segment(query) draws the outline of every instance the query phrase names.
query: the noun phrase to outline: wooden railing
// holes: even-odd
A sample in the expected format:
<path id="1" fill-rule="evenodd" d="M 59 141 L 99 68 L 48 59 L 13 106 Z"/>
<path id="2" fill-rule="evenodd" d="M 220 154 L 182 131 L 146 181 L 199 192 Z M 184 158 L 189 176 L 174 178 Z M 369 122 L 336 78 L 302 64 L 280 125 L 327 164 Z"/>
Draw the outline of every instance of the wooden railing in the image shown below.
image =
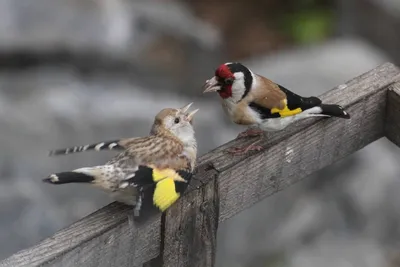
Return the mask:
<path id="1" fill-rule="evenodd" d="M 235 140 L 213 150 L 199 159 L 195 177 L 192 181 L 186 194 L 163 215 L 157 215 L 133 228 L 128 219 L 128 215 L 133 209 L 115 202 L 86 217 L 30 248 L 23 250 L 0 262 L 1 266 L 117 266 L 154 267 L 158 266 L 173 267 L 209 267 L 214 265 L 218 224 L 267 197 L 301 180 L 311 174 L 353 153 L 380 138 L 385 136 L 396 145 L 400 145 L 400 69 L 390 63 L 386 63 L 324 94 L 320 97 L 326 102 L 341 104 L 351 115 L 351 120 L 335 119 L 310 119 L 299 123 L 283 131 L 268 135 L 263 142 L 265 150 L 241 156 L 234 156 L 224 153 L 224 149 L 232 146 L 248 144 L 254 140 Z"/>

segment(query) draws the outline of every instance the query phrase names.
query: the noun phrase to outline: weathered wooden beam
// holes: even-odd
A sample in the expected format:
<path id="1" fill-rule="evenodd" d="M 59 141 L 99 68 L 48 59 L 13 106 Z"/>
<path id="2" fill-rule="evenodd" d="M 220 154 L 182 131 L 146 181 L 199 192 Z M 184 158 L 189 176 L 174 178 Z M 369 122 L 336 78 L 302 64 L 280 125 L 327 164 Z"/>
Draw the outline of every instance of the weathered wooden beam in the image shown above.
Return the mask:
<path id="1" fill-rule="evenodd" d="M 131 232 L 131 228 L 128 221 L 128 214 L 132 212 L 131 207 L 114 202 L 53 235 L 53 236 L 44 240 L 36 246 L 23 250 L 0 262 L 0 266 L 11 266 L 15 267 L 24 266 L 94 266 L 124 266 L 139 266 L 159 254 L 160 234 L 160 216 L 156 217 L 148 224 L 138 226 L 135 232 Z M 131 264 L 138 262 L 138 265 Z"/>
<path id="2" fill-rule="evenodd" d="M 269 135 L 261 144 L 266 150 L 241 156 L 232 156 L 223 152 L 229 147 L 246 145 L 255 140 L 247 139 L 231 141 L 199 158 L 197 172 L 187 192 L 165 215 L 162 227 L 160 216 L 152 217 L 145 225 L 138 225 L 133 232 L 127 220 L 131 208 L 114 203 L 90 215 L 31 248 L 22 251 L 1 262 L 1 266 L 140 266 L 188 266 L 213 266 L 215 254 L 215 237 L 218 224 L 266 197 L 287 187 L 314 172 L 358 150 L 386 134 L 393 140 L 397 138 L 388 125 L 388 121 L 395 121 L 394 111 L 390 107 L 393 101 L 389 96 L 388 120 L 385 120 L 386 112 L 387 88 L 400 81 L 400 70 L 392 64 L 387 63 L 328 92 L 321 97 L 324 101 L 343 105 L 352 116 L 350 120 L 332 118 L 324 119 L 312 119 L 298 123 L 284 131 Z"/>
<path id="3" fill-rule="evenodd" d="M 389 87 L 388 93 L 387 108 L 386 106 L 387 114 L 385 124 L 385 134 L 388 139 L 392 142 L 398 146 L 400 146 L 400 83 L 395 83 Z"/>

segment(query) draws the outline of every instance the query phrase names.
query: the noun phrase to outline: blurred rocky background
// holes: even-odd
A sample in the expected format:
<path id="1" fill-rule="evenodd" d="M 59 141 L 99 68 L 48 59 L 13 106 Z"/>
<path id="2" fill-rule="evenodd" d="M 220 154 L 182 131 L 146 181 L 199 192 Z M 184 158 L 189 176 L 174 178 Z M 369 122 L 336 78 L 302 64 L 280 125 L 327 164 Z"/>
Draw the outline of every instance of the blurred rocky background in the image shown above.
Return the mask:
<path id="1" fill-rule="evenodd" d="M 204 1 L 142 0 L 0 0 L 0 258 L 5 258 L 50 236 L 56 231 L 87 215 L 111 201 L 105 194 L 89 187 L 72 185 L 54 186 L 42 183 L 40 179 L 53 172 L 96 164 L 107 160 L 113 153 L 85 153 L 55 158 L 46 157 L 49 149 L 112 139 L 120 137 L 147 135 L 154 116 L 163 107 L 178 107 L 192 101 L 201 109 L 195 122 L 201 154 L 234 138 L 243 128 L 229 124 L 215 96 L 202 96 L 200 87 L 213 72 L 217 65 L 226 61 L 242 61 L 254 70 L 304 95 L 320 94 L 387 61 L 400 63 L 400 0 L 210 0 Z M 400 266 L 400 194 L 400 180 L 399 149 L 383 138 L 340 162 L 261 202 L 224 223 L 219 227 L 217 267 L 338 266 Z"/>

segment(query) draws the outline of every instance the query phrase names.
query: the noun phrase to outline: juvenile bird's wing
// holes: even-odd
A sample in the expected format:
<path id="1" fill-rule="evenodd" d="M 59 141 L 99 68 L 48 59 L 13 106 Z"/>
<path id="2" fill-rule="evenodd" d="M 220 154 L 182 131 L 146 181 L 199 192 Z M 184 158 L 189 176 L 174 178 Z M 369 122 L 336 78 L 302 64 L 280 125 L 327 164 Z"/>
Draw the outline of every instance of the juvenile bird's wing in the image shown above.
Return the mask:
<path id="1" fill-rule="evenodd" d="M 253 89 L 253 95 L 254 99 L 249 104 L 250 107 L 260 114 L 262 119 L 285 117 L 298 114 L 307 109 L 317 106 L 321 104 L 321 100 L 316 97 L 302 97 L 294 93 L 282 86 L 277 84 L 266 78 L 261 76 L 257 76 L 257 87 Z"/>
<path id="2" fill-rule="evenodd" d="M 140 140 L 132 140 L 129 144 L 127 149 L 111 160 L 108 164 L 116 165 L 122 170 L 126 170 L 126 179 L 120 183 L 122 188 L 130 186 L 138 187 L 144 201 L 149 200 L 160 210 L 164 211 L 176 201 L 185 190 L 192 176 L 193 167 L 191 161 L 187 156 L 183 154 L 183 145 L 175 139 L 155 136 L 150 136 Z M 131 169 L 136 169 L 133 173 Z"/>

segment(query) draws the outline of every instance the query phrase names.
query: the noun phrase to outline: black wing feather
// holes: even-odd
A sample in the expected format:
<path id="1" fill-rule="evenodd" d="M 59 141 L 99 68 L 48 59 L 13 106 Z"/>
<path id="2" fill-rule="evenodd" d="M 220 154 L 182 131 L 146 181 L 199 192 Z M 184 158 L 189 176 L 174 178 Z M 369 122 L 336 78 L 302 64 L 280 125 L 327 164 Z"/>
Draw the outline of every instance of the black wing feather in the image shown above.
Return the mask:
<path id="1" fill-rule="evenodd" d="M 321 105 L 322 101 L 318 98 L 314 96 L 310 97 L 303 97 L 294 93 L 286 88 L 278 84 L 278 86 L 286 95 L 287 101 L 287 105 L 290 110 L 294 110 L 295 109 L 300 108 L 303 110 L 309 109 L 313 107 Z"/>
<path id="2" fill-rule="evenodd" d="M 141 198 L 142 203 L 139 210 L 140 214 L 139 218 L 134 219 L 137 221 L 144 221 L 153 214 L 160 212 L 160 210 L 154 205 L 153 200 L 153 196 L 156 189 L 157 182 L 153 181 L 153 169 L 147 166 L 141 165 L 137 171 L 135 172 L 135 176 L 127 180 L 132 186 L 136 186 L 140 193 L 139 198 Z M 175 189 L 177 193 L 183 194 L 187 188 L 190 181 L 193 175 L 192 173 L 186 170 L 180 170 L 176 172 L 188 182 L 174 181 L 175 185 Z"/>
<path id="3" fill-rule="evenodd" d="M 317 106 L 321 105 L 322 101 L 318 98 L 313 96 L 311 97 L 303 97 L 294 93 L 286 88 L 278 84 L 277 84 L 280 89 L 286 94 L 287 104 L 287 106 L 289 110 L 293 110 L 299 108 L 303 109 L 304 110 Z M 278 113 L 271 113 L 271 110 L 258 104 L 254 102 L 249 102 L 249 106 L 259 114 L 260 114 L 261 119 L 278 118 L 282 116 Z"/>

